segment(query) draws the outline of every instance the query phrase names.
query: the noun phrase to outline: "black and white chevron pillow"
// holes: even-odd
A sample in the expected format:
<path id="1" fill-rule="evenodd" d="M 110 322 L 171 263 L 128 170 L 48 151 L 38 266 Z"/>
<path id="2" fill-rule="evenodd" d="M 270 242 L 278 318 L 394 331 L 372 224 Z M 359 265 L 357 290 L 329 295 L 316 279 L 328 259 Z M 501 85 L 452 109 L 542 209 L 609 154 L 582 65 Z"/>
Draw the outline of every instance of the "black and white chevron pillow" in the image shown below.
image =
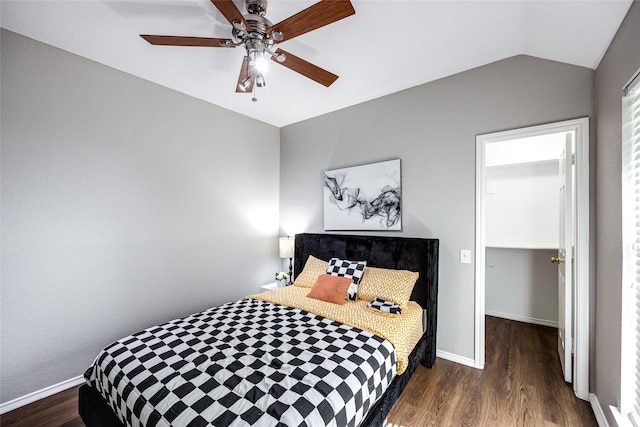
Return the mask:
<path id="1" fill-rule="evenodd" d="M 347 299 L 355 301 L 357 298 L 358 287 L 368 261 L 353 261 L 336 258 L 331 258 L 326 273 L 335 276 L 351 278 L 354 282 L 350 286 L 347 292 Z"/>
<path id="2" fill-rule="evenodd" d="M 393 314 L 401 314 L 401 306 L 395 303 L 386 301 L 379 298 L 377 298 L 373 301 L 368 303 L 368 307 L 380 310 L 381 312 Z"/>

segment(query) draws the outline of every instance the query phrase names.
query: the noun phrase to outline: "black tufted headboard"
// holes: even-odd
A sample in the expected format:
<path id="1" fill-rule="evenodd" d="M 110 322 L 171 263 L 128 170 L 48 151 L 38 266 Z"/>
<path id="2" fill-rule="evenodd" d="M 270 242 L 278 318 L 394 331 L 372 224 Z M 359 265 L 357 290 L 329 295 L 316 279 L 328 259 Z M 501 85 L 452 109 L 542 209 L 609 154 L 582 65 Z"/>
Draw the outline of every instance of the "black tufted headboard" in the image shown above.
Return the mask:
<path id="1" fill-rule="evenodd" d="M 434 239 L 326 234 L 303 233 L 295 235 L 294 277 L 301 272 L 309 255 L 327 261 L 332 257 L 336 257 L 353 260 L 366 260 L 368 266 L 383 268 L 409 270 L 418 272 L 419 276 L 413 291 L 411 299 L 419 303 L 425 311 L 426 323 L 427 352 L 425 356 L 425 364 L 430 367 L 435 363 L 437 319 L 438 269 L 439 239 Z"/>

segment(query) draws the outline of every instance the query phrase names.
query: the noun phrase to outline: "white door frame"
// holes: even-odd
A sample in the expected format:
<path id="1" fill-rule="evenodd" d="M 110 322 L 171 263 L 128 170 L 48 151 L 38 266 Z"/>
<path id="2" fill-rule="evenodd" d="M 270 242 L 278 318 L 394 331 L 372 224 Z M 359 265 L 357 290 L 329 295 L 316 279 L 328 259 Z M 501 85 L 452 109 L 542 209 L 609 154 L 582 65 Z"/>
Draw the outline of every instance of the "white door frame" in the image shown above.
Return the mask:
<path id="1" fill-rule="evenodd" d="M 590 289 L 589 262 L 589 223 L 589 118 L 571 120 L 476 136 L 476 233 L 475 264 L 475 331 L 474 364 L 476 368 L 483 369 L 485 357 L 485 209 L 484 189 L 486 181 L 485 158 L 485 147 L 489 143 L 534 136 L 543 134 L 576 131 L 576 163 L 575 186 L 576 191 L 575 258 L 575 289 L 573 305 L 574 309 L 574 376 L 573 389 L 577 397 L 588 401 L 589 385 L 589 298 Z"/>

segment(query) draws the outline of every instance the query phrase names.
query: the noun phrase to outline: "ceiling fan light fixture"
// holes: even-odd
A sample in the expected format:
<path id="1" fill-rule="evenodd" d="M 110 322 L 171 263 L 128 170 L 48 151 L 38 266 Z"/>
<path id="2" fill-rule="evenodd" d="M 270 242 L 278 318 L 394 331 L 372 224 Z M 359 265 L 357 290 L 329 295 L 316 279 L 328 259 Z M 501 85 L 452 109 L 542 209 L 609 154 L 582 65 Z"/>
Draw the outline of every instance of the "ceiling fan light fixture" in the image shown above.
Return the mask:
<path id="1" fill-rule="evenodd" d="M 259 87 L 264 87 L 266 86 L 266 82 L 262 73 L 259 72 L 256 76 L 256 86 Z"/>
<path id="2" fill-rule="evenodd" d="M 267 71 L 269 67 L 269 63 L 267 55 L 261 54 L 255 58 L 254 62 L 254 66 L 258 71 L 261 74 Z"/>
<path id="3" fill-rule="evenodd" d="M 239 88 L 243 91 L 247 91 L 251 85 L 251 83 L 253 76 L 249 76 L 243 80 L 238 84 Z"/>

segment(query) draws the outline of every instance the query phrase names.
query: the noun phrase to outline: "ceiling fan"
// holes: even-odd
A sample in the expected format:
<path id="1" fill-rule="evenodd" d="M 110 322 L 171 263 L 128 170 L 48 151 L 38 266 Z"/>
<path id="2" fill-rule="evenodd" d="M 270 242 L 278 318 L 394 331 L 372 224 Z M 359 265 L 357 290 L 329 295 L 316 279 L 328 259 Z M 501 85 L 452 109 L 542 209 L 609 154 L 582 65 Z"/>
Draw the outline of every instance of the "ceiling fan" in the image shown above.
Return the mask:
<path id="1" fill-rule="evenodd" d="M 328 87 L 336 80 L 338 76 L 277 47 L 278 43 L 288 40 L 355 14 L 353 6 L 349 0 L 323 0 L 274 25 L 266 18 L 267 0 L 245 0 L 248 14 L 242 15 L 232 0 L 210 0 L 213 4 L 233 26 L 231 39 L 199 37 L 152 35 L 141 35 L 145 40 L 154 45 L 191 46 L 231 48 L 242 46 L 246 49 L 246 55 L 243 60 L 236 87 L 238 93 L 254 93 L 252 100 L 256 102 L 255 87 L 262 87 L 266 85 L 263 73 L 267 64 L 272 60 L 302 75 Z"/>

